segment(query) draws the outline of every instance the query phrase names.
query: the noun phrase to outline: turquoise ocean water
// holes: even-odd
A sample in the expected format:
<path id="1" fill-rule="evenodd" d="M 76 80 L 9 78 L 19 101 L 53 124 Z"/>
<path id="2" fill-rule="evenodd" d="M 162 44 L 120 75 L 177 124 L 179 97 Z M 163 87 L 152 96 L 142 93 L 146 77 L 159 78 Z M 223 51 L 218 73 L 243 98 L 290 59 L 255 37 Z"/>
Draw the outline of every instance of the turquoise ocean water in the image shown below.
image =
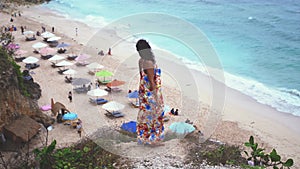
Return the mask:
<path id="1" fill-rule="evenodd" d="M 188 1 L 176 0 L 166 0 L 164 1 L 152 0 L 68 0 L 52 0 L 50 3 L 42 5 L 65 15 L 70 18 L 80 20 L 92 26 L 104 25 L 112 21 L 129 15 L 146 12 L 159 12 L 175 16 L 193 24 L 205 34 L 214 46 L 226 75 L 226 84 L 232 88 L 236 89 L 254 98 L 259 102 L 273 107 L 280 111 L 294 114 L 300 117 L 300 7 L 300 3 L 296 0 L 270 0 L 265 2 L 258 0 L 192 0 Z M 188 50 L 178 49 L 175 41 L 166 43 L 164 38 L 160 38 L 156 36 L 148 36 L 152 43 L 193 62 L 197 62 L 193 53 Z M 168 19 L 160 21 L 167 23 Z M 186 32 L 187 36 L 194 36 L 190 35 Z"/>

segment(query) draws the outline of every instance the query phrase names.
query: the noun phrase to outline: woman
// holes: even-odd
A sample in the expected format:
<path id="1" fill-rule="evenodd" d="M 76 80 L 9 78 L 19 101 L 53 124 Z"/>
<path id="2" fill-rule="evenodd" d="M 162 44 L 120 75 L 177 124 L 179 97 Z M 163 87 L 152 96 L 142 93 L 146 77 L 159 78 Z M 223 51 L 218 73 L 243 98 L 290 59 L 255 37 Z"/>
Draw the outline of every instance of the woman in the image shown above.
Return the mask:
<path id="1" fill-rule="evenodd" d="M 163 106 L 163 99 L 161 91 L 161 80 L 160 78 L 161 74 L 161 70 L 157 68 L 154 54 L 153 54 L 150 46 L 146 40 L 141 39 L 136 43 L 136 48 L 141 58 L 139 60 L 140 81 L 139 90 L 139 103 L 140 103 L 138 116 L 137 119 L 137 135 L 138 143 L 141 144 L 162 145 L 161 142 L 163 140 L 164 136 L 163 115 L 164 117 Z"/>

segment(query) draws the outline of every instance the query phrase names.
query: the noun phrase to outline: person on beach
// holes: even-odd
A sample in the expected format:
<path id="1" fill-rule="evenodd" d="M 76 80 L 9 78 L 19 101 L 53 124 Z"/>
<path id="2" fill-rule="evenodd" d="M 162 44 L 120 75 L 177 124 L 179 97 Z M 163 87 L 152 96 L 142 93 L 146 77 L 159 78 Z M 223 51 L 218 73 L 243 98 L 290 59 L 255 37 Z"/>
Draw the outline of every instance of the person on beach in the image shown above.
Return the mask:
<path id="1" fill-rule="evenodd" d="M 68 96 L 69 101 L 72 102 L 72 93 L 73 92 L 69 91 Z"/>
<path id="2" fill-rule="evenodd" d="M 140 82 L 139 87 L 139 104 L 140 102 L 139 110 L 137 118 L 137 136 L 138 144 L 149 145 L 163 145 L 162 143 L 164 136 L 163 115 L 164 117 L 163 106 L 164 108 L 163 98 L 161 90 L 161 70 L 157 67 L 155 57 L 148 42 L 144 39 L 140 39 L 136 44 L 136 48 L 140 56 L 139 63 Z"/>
<path id="3" fill-rule="evenodd" d="M 22 25 L 21 28 L 20 26 L 22 35 L 24 34 L 24 27 Z"/>
<path id="4" fill-rule="evenodd" d="M 54 34 L 54 29 L 56 28 L 52 27 L 52 31 Z"/>
<path id="5" fill-rule="evenodd" d="M 46 32 L 46 29 L 43 25 L 42 28 L 42 32 Z"/>
<path id="6" fill-rule="evenodd" d="M 80 138 L 81 136 L 82 130 L 83 130 L 82 126 L 82 122 L 79 118 L 76 126 L 77 131 L 79 135 Z"/>
<path id="7" fill-rule="evenodd" d="M 76 26 L 75 31 L 77 37 L 78 35 L 78 28 Z"/>
<path id="8" fill-rule="evenodd" d="M 104 51 L 102 50 L 101 49 L 98 53 L 98 55 L 103 56 L 104 56 Z"/>
<path id="9" fill-rule="evenodd" d="M 108 55 L 112 55 L 111 52 L 111 48 L 109 48 L 108 53 Z"/>

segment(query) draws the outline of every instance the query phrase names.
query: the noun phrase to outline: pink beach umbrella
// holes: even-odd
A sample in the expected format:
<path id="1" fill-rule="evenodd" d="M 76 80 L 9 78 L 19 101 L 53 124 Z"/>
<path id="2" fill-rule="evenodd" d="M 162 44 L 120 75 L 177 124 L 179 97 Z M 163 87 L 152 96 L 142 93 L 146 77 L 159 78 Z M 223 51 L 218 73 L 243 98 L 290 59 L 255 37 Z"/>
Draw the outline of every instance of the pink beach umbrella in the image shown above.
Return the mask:
<path id="1" fill-rule="evenodd" d="M 80 54 L 79 56 L 75 58 L 75 61 L 83 61 L 91 57 L 90 55 L 84 54 Z"/>
<path id="2" fill-rule="evenodd" d="M 7 49 L 10 50 L 16 50 L 20 48 L 20 46 L 18 44 L 10 43 L 11 44 L 7 45 Z"/>
<path id="3" fill-rule="evenodd" d="M 55 49 L 47 47 L 44 47 L 46 48 L 42 48 L 40 51 L 40 54 L 43 55 L 47 55 L 53 53 L 57 52 L 56 51 Z"/>
<path id="4" fill-rule="evenodd" d="M 14 54 L 18 56 L 21 56 L 27 53 L 28 51 L 23 50 L 19 49 L 20 50 L 17 50 Z"/>

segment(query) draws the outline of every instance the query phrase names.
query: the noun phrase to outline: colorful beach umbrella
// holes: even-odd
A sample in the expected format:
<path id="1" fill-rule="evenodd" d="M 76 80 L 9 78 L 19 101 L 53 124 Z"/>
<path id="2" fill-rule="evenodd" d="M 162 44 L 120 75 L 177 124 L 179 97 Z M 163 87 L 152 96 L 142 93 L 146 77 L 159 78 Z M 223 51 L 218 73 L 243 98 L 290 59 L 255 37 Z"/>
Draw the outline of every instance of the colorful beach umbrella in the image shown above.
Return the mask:
<path id="1" fill-rule="evenodd" d="M 87 95 L 93 96 L 100 97 L 104 96 L 108 94 L 108 92 L 102 89 L 98 88 L 91 90 L 87 92 Z"/>
<path id="2" fill-rule="evenodd" d="M 131 122 L 124 123 L 121 125 L 121 129 L 128 132 L 132 133 L 136 133 L 136 123 L 137 125 L 136 121 L 129 121 Z"/>
<path id="3" fill-rule="evenodd" d="M 48 47 L 44 47 L 46 48 L 42 48 L 39 53 L 42 55 L 47 55 L 53 53 L 57 52 L 56 51 L 55 49 Z"/>
<path id="4" fill-rule="evenodd" d="M 100 71 L 95 73 L 96 76 L 101 77 L 109 77 L 115 75 L 113 73 L 107 70 L 102 70 Z"/>
<path id="5" fill-rule="evenodd" d="M 61 37 L 54 36 L 52 37 L 47 39 L 47 43 L 48 42 L 56 41 L 61 39 Z"/>
<path id="6" fill-rule="evenodd" d="M 111 101 L 107 103 L 102 106 L 103 109 L 110 111 L 119 111 L 125 108 L 125 105 L 122 104 L 118 102 L 114 101 Z"/>
<path id="7" fill-rule="evenodd" d="M 55 47 L 59 48 L 63 48 L 68 47 L 71 45 L 63 42 L 59 44 Z"/>
<path id="8" fill-rule="evenodd" d="M 139 94 L 137 90 L 134 91 L 130 93 L 128 93 L 127 97 L 130 98 L 138 98 L 139 96 Z"/>
<path id="9" fill-rule="evenodd" d="M 47 32 L 45 32 L 40 35 L 44 38 L 50 38 L 55 36 L 53 33 L 49 32 L 45 31 Z"/>
<path id="10" fill-rule="evenodd" d="M 96 62 L 93 62 L 89 64 L 85 67 L 89 67 L 88 68 L 93 70 L 102 69 L 104 66 Z"/>
<path id="11" fill-rule="evenodd" d="M 23 62 L 29 64 L 35 63 L 39 61 L 39 59 L 31 56 L 30 56 L 26 58 L 21 62 Z"/>
<path id="12" fill-rule="evenodd" d="M 192 132 L 196 129 L 195 128 L 193 125 L 183 122 L 176 122 L 172 123 L 169 127 L 170 130 L 175 133 L 180 134 L 187 134 Z"/>
<path id="13" fill-rule="evenodd" d="M 16 55 L 21 56 L 27 53 L 29 51 L 21 50 L 20 49 L 15 52 L 13 53 Z"/>
<path id="14" fill-rule="evenodd" d="M 58 66 L 70 66 L 74 64 L 68 61 L 62 60 L 64 61 L 62 61 L 58 63 L 54 65 Z"/>
<path id="15" fill-rule="evenodd" d="M 77 73 L 77 71 L 73 69 L 69 69 L 65 71 L 64 70 L 63 74 L 68 75 L 73 75 Z"/>
<path id="16" fill-rule="evenodd" d="M 30 36 L 35 34 L 35 32 L 31 31 L 25 31 L 22 33 L 26 36 Z"/>
<path id="17" fill-rule="evenodd" d="M 38 49 L 43 48 L 49 46 L 47 44 L 40 42 L 38 42 L 34 44 L 31 46 L 35 49 Z"/>
<path id="18" fill-rule="evenodd" d="M 74 78 L 72 81 L 72 85 L 79 86 L 85 85 L 90 83 L 90 80 L 89 79 L 81 78 Z"/>
<path id="19" fill-rule="evenodd" d="M 65 57 L 60 55 L 55 55 L 47 60 L 52 61 L 56 61 L 60 60 L 65 59 Z"/>
<path id="20" fill-rule="evenodd" d="M 16 50 L 20 48 L 20 46 L 19 45 L 14 43 L 11 43 L 9 44 L 5 47 L 9 50 Z"/>
<path id="21" fill-rule="evenodd" d="M 124 82 L 126 81 L 123 81 L 115 79 L 115 80 L 112 81 L 105 86 L 112 88 L 113 87 L 115 87 L 120 86 L 126 83 Z"/>
<path id="22" fill-rule="evenodd" d="M 83 61 L 91 57 L 90 55 L 86 54 L 80 54 L 79 56 L 75 58 L 75 61 Z"/>

